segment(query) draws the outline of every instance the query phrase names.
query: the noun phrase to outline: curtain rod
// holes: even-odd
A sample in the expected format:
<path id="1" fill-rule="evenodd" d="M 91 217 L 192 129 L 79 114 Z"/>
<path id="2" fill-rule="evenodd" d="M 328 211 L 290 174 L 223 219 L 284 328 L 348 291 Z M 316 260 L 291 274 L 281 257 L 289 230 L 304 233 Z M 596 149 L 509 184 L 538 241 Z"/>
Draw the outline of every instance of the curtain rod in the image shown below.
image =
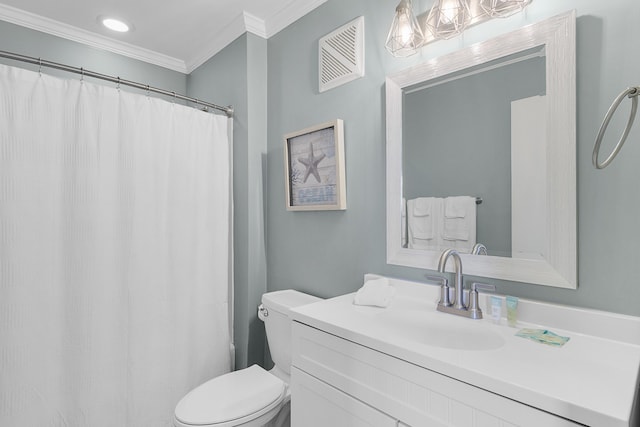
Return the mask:
<path id="1" fill-rule="evenodd" d="M 0 50 L 0 57 L 29 63 L 37 65 L 41 67 L 47 67 L 108 81 L 116 84 L 128 86 L 168 96 L 193 103 L 205 107 L 205 111 L 210 108 L 222 111 L 229 117 L 232 117 L 234 111 L 232 106 L 225 107 L 214 104 L 166 90 L 135 82 L 87 70 L 83 68 L 78 68 L 33 57 L 22 55 Z"/>

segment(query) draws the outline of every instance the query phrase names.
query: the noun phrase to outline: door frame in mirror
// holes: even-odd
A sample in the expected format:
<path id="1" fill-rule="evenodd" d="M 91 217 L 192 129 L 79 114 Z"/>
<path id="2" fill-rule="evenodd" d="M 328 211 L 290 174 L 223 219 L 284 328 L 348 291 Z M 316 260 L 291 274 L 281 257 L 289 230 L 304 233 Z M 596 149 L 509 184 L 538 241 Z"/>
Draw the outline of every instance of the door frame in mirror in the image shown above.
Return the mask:
<path id="1" fill-rule="evenodd" d="M 573 289 L 577 289 L 576 140 L 576 62 L 575 56 L 576 14 L 574 10 L 434 59 L 388 76 L 385 84 L 386 100 L 387 264 L 436 270 L 440 252 L 402 248 L 402 145 L 403 89 L 421 83 L 530 49 L 544 46 L 546 59 L 547 129 L 547 197 L 548 239 L 545 260 L 535 260 L 462 254 L 466 274 L 512 281 Z"/>

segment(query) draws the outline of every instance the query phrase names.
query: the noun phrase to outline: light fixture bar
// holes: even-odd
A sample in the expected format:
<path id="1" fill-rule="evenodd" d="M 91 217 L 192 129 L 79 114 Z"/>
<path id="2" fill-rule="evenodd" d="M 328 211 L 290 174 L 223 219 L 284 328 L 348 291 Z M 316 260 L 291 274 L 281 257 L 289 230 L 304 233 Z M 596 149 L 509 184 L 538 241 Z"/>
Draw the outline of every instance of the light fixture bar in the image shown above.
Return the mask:
<path id="1" fill-rule="evenodd" d="M 465 0 L 468 7 L 468 16 L 466 24 L 462 31 L 479 24 L 495 18 L 505 18 L 523 10 L 532 3 L 533 0 Z M 416 17 L 422 36 L 422 43 L 412 50 L 408 49 L 400 54 L 394 52 L 389 46 L 389 38 L 394 27 L 390 31 L 387 41 L 387 49 L 395 56 L 408 56 L 417 52 L 419 49 L 427 44 L 446 38 L 446 34 L 439 33 L 433 34 L 429 27 L 428 18 L 431 10 L 428 10 Z M 411 6 L 410 1 L 402 0 L 396 9 L 396 13 L 394 17 L 394 25 L 398 14 L 398 10 L 407 4 Z M 441 4 L 450 4 L 450 2 L 459 2 L 462 0 L 436 0 L 434 6 Z M 453 34 L 449 33 L 449 38 L 458 35 L 459 33 Z M 451 13 L 450 9 L 447 13 Z"/>

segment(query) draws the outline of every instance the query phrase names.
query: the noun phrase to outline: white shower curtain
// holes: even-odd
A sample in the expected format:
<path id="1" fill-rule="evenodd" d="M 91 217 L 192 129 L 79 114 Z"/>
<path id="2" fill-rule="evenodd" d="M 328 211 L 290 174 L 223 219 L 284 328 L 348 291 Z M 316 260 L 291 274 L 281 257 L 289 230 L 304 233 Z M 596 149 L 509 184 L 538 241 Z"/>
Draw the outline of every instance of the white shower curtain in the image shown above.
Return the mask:
<path id="1" fill-rule="evenodd" d="M 12 67 L 0 67 L 0 426 L 133 427 L 170 426 L 176 402 L 192 387 L 230 369 L 229 295 L 230 229 L 230 147 L 227 118 L 164 101 L 74 79 L 60 79 Z"/>

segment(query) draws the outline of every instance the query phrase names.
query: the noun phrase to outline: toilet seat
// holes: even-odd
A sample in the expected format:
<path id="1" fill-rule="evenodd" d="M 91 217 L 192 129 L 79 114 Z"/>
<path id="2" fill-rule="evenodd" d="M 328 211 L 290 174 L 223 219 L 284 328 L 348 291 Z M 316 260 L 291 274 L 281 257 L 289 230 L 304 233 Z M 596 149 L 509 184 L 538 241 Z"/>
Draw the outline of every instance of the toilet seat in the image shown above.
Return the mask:
<path id="1" fill-rule="evenodd" d="M 284 382 L 257 365 L 217 377 L 199 386 L 186 395 L 178 404 L 175 411 L 175 419 L 178 425 L 208 427 L 229 427 L 247 423 L 271 411 L 282 403 L 286 395 L 287 387 Z"/>

